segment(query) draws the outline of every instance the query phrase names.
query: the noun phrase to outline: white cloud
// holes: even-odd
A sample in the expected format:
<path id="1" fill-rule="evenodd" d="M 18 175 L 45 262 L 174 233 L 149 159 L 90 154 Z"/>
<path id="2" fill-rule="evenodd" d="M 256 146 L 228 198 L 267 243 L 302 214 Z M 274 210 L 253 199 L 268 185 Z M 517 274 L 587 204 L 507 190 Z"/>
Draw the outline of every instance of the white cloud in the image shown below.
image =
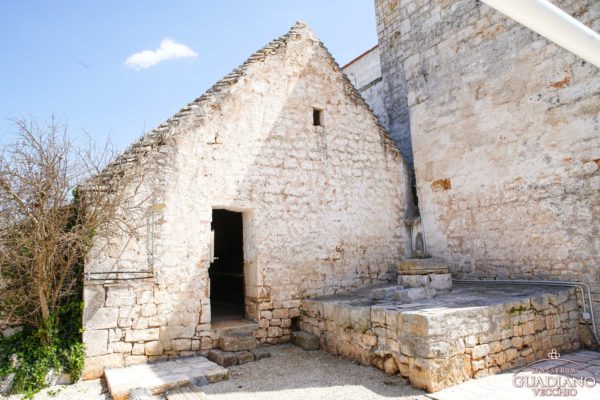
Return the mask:
<path id="1" fill-rule="evenodd" d="M 162 40 L 159 48 L 155 50 L 145 50 L 131 55 L 124 63 L 128 66 L 137 69 L 136 70 L 149 68 L 165 60 L 176 58 L 195 58 L 198 54 L 193 50 L 184 44 L 178 43 L 168 37 Z"/>

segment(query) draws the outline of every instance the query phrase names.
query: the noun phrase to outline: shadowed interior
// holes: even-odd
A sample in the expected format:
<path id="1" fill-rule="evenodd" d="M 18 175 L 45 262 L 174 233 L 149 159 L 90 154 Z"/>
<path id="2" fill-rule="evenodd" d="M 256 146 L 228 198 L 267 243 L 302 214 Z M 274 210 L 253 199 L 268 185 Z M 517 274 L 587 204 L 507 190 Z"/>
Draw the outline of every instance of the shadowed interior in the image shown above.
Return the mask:
<path id="1" fill-rule="evenodd" d="M 244 307 L 243 236 L 242 213 L 225 210 L 214 209 L 211 227 L 214 232 L 215 241 L 214 245 L 215 259 L 209 269 L 211 301 L 211 315 L 213 321 L 227 319 L 236 319 L 244 316 Z"/>

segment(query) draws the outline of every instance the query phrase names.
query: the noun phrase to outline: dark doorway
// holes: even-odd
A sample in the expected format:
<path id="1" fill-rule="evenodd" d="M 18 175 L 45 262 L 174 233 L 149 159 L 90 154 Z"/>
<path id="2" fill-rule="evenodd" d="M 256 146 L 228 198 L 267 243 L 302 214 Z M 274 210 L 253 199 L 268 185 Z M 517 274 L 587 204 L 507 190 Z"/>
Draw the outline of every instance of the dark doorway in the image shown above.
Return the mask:
<path id="1" fill-rule="evenodd" d="M 243 318 L 245 313 L 244 306 L 244 281 L 243 264 L 244 260 L 243 251 L 243 236 L 242 213 L 218 209 L 213 209 L 211 228 L 214 232 L 214 259 L 209 268 L 211 307 L 211 316 L 212 321 Z"/>

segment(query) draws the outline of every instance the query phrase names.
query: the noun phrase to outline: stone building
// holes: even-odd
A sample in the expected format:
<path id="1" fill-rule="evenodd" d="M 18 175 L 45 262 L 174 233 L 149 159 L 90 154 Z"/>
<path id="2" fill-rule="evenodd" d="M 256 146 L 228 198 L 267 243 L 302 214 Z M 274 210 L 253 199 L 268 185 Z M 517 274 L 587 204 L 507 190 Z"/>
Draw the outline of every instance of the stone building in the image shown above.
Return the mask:
<path id="1" fill-rule="evenodd" d="M 372 109 L 374 114 L 384 126 L 388 126 L 388 120 L 384 103 L 384 91 L 381 70 L 379 49 L 378 44 L 364 53 L 354 59 L 342 67 L 342 69 L 359 93 Z"/>
<path id="2" fill-rule="evenodd" d="M 546 358 L 551 349 L 569 352 L 582 345 L 597 346 L 589 332 L 598 331 L 587 309 L 600 321 L 600 119 L 600 75 L 597 68 L 478 1 L 410 0 L 375 0 L 379 44 L 343 68 L 383 123 L 411 168 L 416 216 L 410 197 L 406 209 L 412 244 L 422 240 L 425 253 L 446 261 L 453 278 L 477 280 L 472 283 L 458 283 L 448 292 L 439 291 L 431 275 L 399 275 L 398 286 L 368 288 L 345 295 L 303 300 L 301 328 L 319 337 L 321 349 L 407 377 L 413 385 L 433 392 L 469 379 L 493 374 Z M 553 2 L 596 31 L 600 31 L 600 3 L 589 0 L 565 1 Z M 580 291 L 553 292 L 558 281 L 579 285 Z M 414 259 L 399 263 L 399 274 L 403 264 L 417 265 Z"/>
<path id="3" fill-rule="evenodd" d="M 409 243 L 403 219 L 407 202 L 407 167 L 391 139 L 318 38 L 303 23 L 296 23 L 289 32 L 252 55 L 247 61 L 158 128 L 142 137 L 105 171 L 105 176 L 129 175 L 142 168 L 145 176 L 131 188 L 134 201 L 142 203 L 142 212 L 123 216 L 138 233 L 98 236 L 85 264 L 84 342 L 87 350 L 84 378 L 100 376 L 104 367 L 136 364 L 177 355 L 188 355 L 215 347 L 219 333 L 214 321 L 232 318 L 246 318 L 258 324 L 253 335 L 262 343 L 288 342 L 293 321 L 299 317 L 302 298 L 331 294 L 387 280 L 394 275 L 396 261 L 407 256 Z"/>
<path id="4" fill-rule="evenodd" d="M 591 343 L 583 295 L 572 288 L 542 286 L 505 289 L 479 283 L 452 287 L 451 277 L 501 280 L 575 281 L 590 284 L 596 319 L 600 322 L 600 196 L 600 82 L 598 69 L 481 3 L 473 0 L 375 0 L 379 44 L 341 69 L 311 31 L 301 23 L 250 57 L 245 63 L 129 149 L 105 173 L 110 177 L 145 172 L 131 193 L 144 212 L 123 216 L 138 232 L 97 238 L 86 263 L 84 333 L 87 350 L 85 377 L 100 376 L 103 367 L 127 365 L 199 353 L 221 346 L 222 319 L 245 318 L 252 322 L 252 336 L 262 344 L 287 342 L 297 329 L 315 334 L 317 347 L 409 378 L 414 385 L 433 391 L 462 381 L 518 367 L 545 357 L 551 349 L 570 351 Z M 595 30 L 600 30 L 600 2 L 560 0 L 555 3 Z M 414 267 L 413 250 L 431 254 L 422 271 Z"/>
<path id="5" fill-rule="evenodd" d="M 577 281 L 591 284 L 593 300 L 597 303 L 596 318 L 600 321 L 600 181 L 600 74 L 597 68 L 479 1 L 407 0 L 375 0 L 375 6 L 384 97 L 373 102 L 378 105 L 383 102 L 387 119 L 382 119 L 406 159 L 414 165 L 423 236 L 428 252 L 447 261 L 454 276 L 465 278 L 529 279 Z M 600 28 L 600 2 L 589 0 L 576 1 L 556 0 L 555 4 L 597 32 Z"/>

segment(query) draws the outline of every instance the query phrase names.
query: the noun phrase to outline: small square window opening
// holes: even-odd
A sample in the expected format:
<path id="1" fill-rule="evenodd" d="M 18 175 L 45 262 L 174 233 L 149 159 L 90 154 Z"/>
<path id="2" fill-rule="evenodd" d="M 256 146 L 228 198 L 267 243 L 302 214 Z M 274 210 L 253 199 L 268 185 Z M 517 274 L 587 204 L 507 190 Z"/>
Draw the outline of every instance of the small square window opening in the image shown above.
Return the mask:
<path id="1" fill-rule="evenodd" d="M 313 126 L 323 126 L 322 121 L 322 110 L 314 108 L 313 109 Z"/>

